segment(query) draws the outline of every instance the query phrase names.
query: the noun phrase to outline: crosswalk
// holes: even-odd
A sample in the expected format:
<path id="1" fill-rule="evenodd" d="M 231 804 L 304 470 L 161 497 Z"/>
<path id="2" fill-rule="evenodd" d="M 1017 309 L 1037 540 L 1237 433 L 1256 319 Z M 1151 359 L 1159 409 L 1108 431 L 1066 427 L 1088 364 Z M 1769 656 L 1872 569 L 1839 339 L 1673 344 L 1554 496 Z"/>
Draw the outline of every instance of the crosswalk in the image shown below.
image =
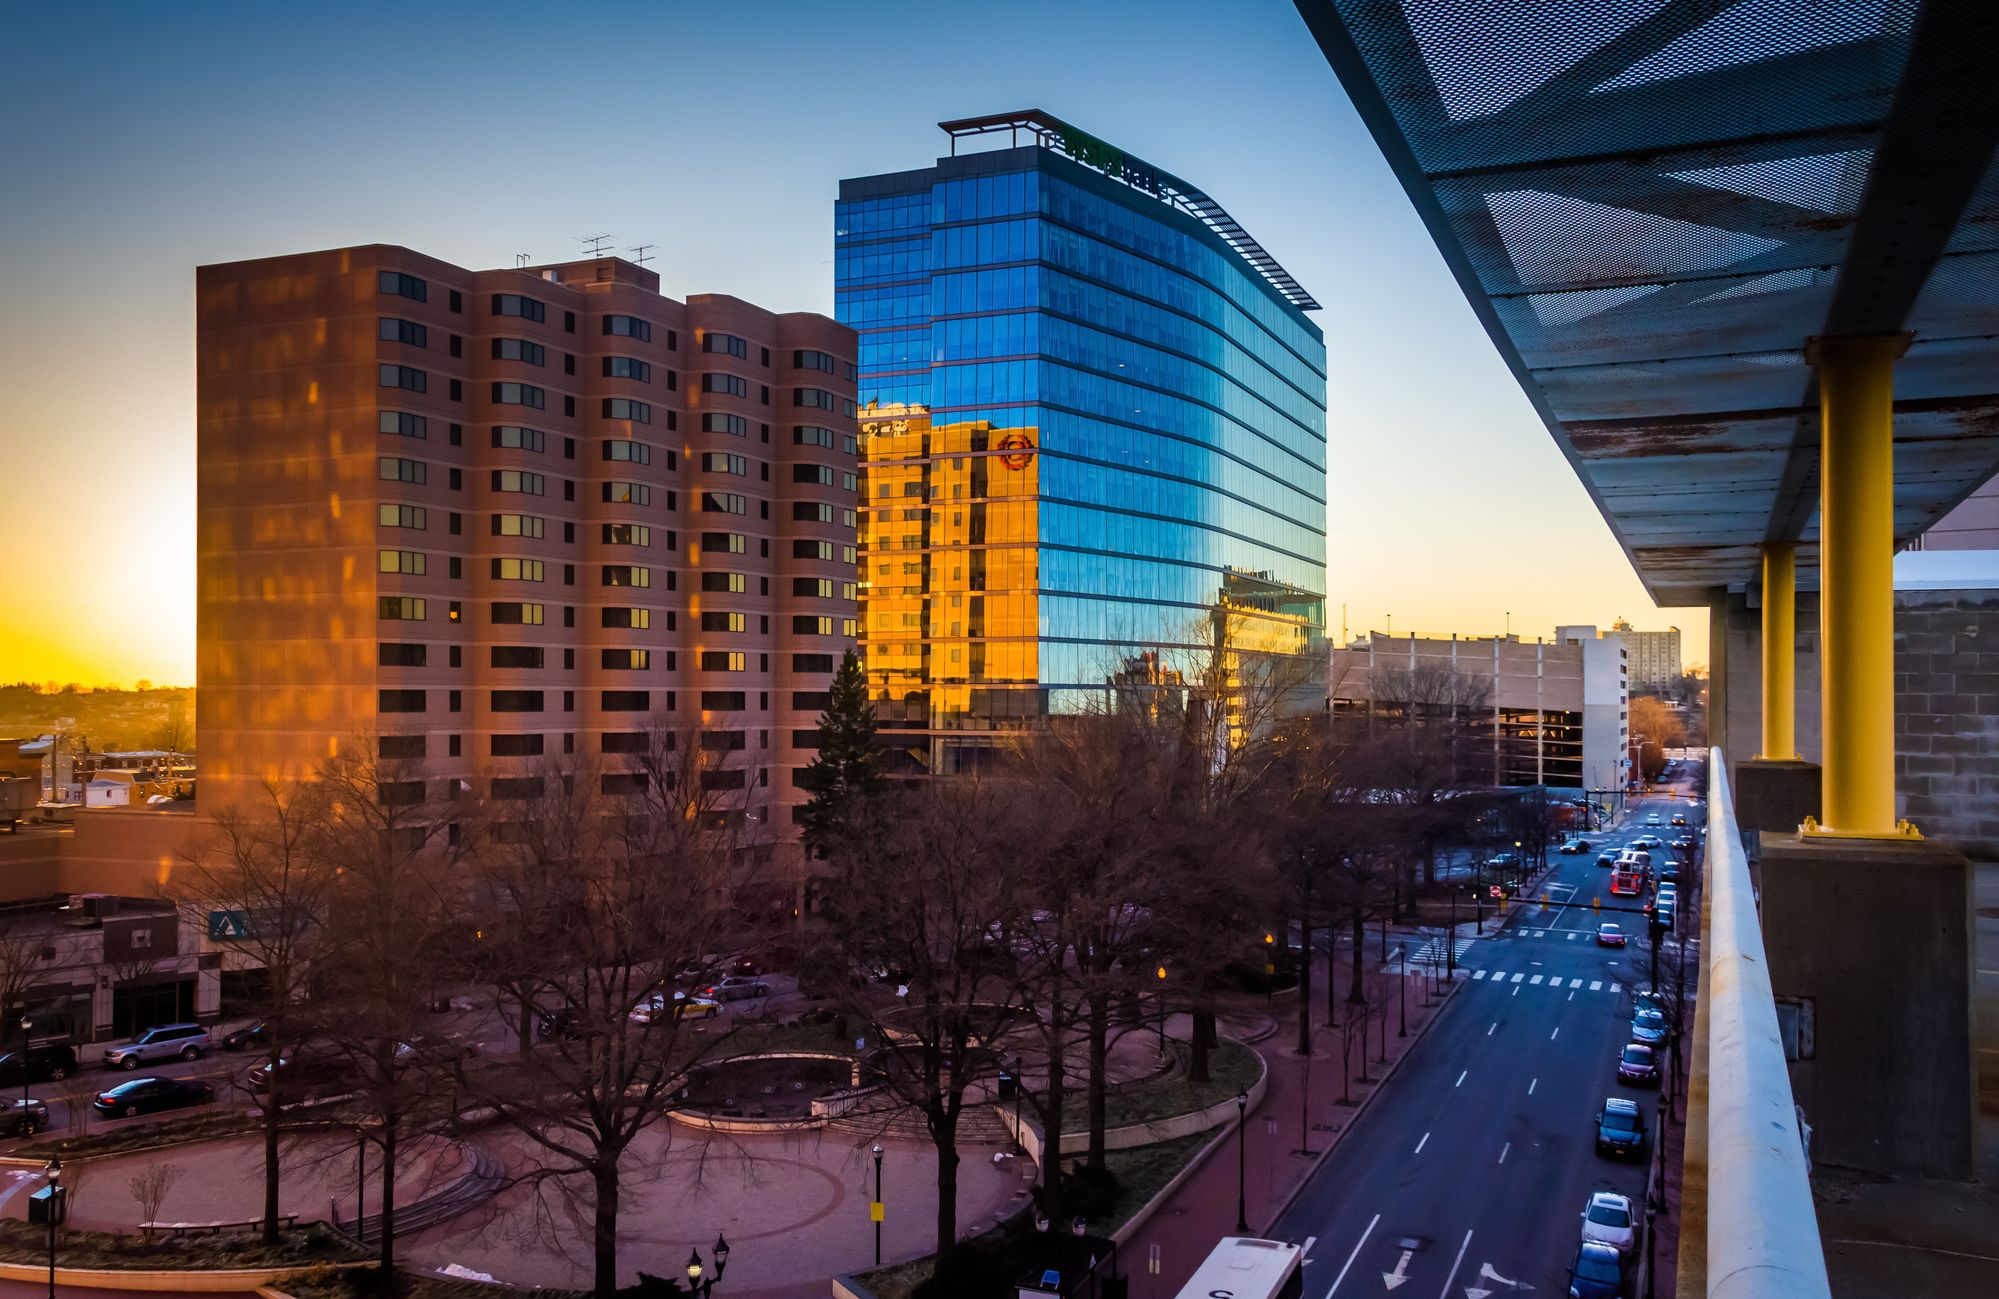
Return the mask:
<path id="1" fill-rule="evenodd" d="M 1478 969 L 1470 972 L 1470 980 L 1498 984 L 1509 984 L 1553 990 L 1604 992 L 1616 994 L 1622 991 L 1620 982 L 1543 975 L 1538 973 Z"/>
<path id="2" fill-rule="evenodd" d="M 1439 936 L 1429 939 L 1406 952 L 1404 959 L 1390 964 L 1386 969 L 1391 973 L 1424 973 L 1444 969 L 1448 964 L 1443 938 Z M 1454 940 L 1455 960 L 1460 962 L 1479 939 L 1468 937 L 1459 937 Z"/>

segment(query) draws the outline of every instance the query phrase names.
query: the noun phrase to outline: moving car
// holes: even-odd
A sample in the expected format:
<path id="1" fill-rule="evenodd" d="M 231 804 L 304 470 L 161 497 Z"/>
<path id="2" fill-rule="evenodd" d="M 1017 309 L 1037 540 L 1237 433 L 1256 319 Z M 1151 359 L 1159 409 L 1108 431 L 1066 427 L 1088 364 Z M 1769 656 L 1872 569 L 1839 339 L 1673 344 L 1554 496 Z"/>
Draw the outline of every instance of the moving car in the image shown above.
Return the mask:
<path id="1" fill-rule="evenodd" d="M 1613 866 L 1619 857 L 1617 850 L 1607 849 L 1597 855 L 1597 865 L 1604 867 Z"/>
<path id="2" fill-rule="evenodd" d="M 1564 855 L 1574 855 L 1580 852 L 1585 845 L 1575 840 L 1568 840 L 1559 845 L 1557 852 Z"/>
<path id="3" fill-rule="evenodd" d="M 1648 1044 L 1630 1043 L 1625 1046 L 1621 1052 L 1616 1071 L 1618 1081 L 1638 1085 L 1655 1085 L 1659 1080 L 1659 1071 L 1654 1048 Z"/>
<path id="4" fill-rule="evenodd" d="M 1623 947 L 1626 943 L 1626 937 L 1618 924 L 1611 922 L 1605 922 L 1599 925 L 1597 933 L 1597 945 L 1605 947 Z"/>
<path id="5" fill-rule="evenodd" d="M 1634 1016 L 1631 1031 L 1632 1041 L 1647 1045 L 1656 1045 L 1664 1041 L 1667 1035 L 1667 1024 L 1664 1014 L 1657 1010 L 1639 1009 Z"/>
<path id="6" fill-rule="evenodd" d="M 101 1114 L 116 1117 L 132 1117 L 140 1114 L 180 1108 L 207 1103 L 215 1099 L 214 1087 L 200 1080 L 159 1077 L 148 1077 L 125 1082 L 99 1094 L 93 1102 L 93 1108 Z"/>
<path id="7" fill-rule="evenodd" d="M 1600 1243 L 1585 1241 L 1580 1247 L 1571 1269 L 1568 1292 L 1572 1299 L 1619 1299 L 1624 1289 L 1623 1256 L 1616 1250 Z"/>
<path id="8" fill-rule="evenodd" d="M 66 1043 L 32 1043 L 23 1051 L 14 1051 L 0 1057 L 0 1086 L 14 1086 L 62 1079 L 77 1071 L 78 1063 L 74 1048 Z"/>
<path id="9" fill-rule="evenodd" d="M 1658 826 L 1662 824 L 1662 817 L 1656 813 L 1652 813 L 1647 816 L 1645 824 L 1648 826 Z"/>
<path id="10" fill-rule="evenodd" d="M 1635 1101 L 1619 1097 L 1606 1098 L 1596 1118 L 1595 1150 L 1600 1155 L 1641 1157 L 1646 1150 L 1647 1134 L 1644 1113 Z"/>
<path id="11" fill-rule="evenodd" d="M 348 1087 L 354 1075 L 353 1061 L 343 1053 L 326 1046 L 308 1046 L 303 1048 L 286 1048 L 276 1063 L 283 1091 L 281 1102 L 312 1098 Z M 255 1096 L 270 1092 L 273 1073 L 273 1062 L 267 1059 L 246 1072 L 243 1081 L 244 1089 Z"/>
<path id="12" fill-rule="evenodd" d="M 1684 852 L 1692 851 L 1694 844 L 1694 838 L 1689 835 L 1681 835 L 1673 840 L 1671 845 L 1674 849 Z"/>
<path id="13" fill-rule="evenodd" d="M 1636 1242 L 1636 1230 L 1630 1198 L 1606 1190 L 1592 1193 L 1588 1206 L 1582 1213 L 1581 1239 L 1585 1242 L 1595 1242 L 1607 1245 L 1621 1253 L 1629 1251 Z"/>
<path id="14" fill-rule="evenodd" d="M 48 1126 L 50 1114 L 45 1103 L 38 1099 L 17 1099 L 8 1102 L 5 1112 L 0 1114 L 0 1135 L 19 1137 L 31 1137 Z"/>
<path id="15" fill-rule="evenodd" d="M 685 993 L 675 992 L 670 999 L 659 993 L 652 994 L 634 1007 L 629 1018 L 636 1023 L 650 1023 L 662 1017 L 670 1004 L 676 1017 L 683 1019 L 697 1019 L 708 1018 L 721 1014 L 722 1007 L 718 1002 L 704 997 L 688 998 Z"/>
<path id="16" fill-rule="evenodd" d="M 737 976 L 732 976 L 698 990 L 698 996 L 714 1001 L 725 1002 L 770 996 L 770 986 L 753 978 Z"/>
<path id="17" fill-rule="evenodd" d="M 136 1069 L 140 1063 L 176 1057 L 185 1060 L 194 1060 L 212 1044 L 208 1030 L 197 1023 L 159 1026 L 145 1030 L 129 1041 L 106 1047 L 103 1058 L 106 1066 L 129 1070 Z"/>
<path id="18" fill-rule="evenodd" d="M 1685 815 L 1676 813 L 1670 819 L 1670 825 L 1677 827 L 1685 827 L 1688 823 Z"/>
<path id="19" fill-rule="evenodd" d="M 1647 834 L 1634 839 L 1629 846 L 1635 849 L 1652 849 L 1662 847 L 1664 842 L 1659 836 Z"/>

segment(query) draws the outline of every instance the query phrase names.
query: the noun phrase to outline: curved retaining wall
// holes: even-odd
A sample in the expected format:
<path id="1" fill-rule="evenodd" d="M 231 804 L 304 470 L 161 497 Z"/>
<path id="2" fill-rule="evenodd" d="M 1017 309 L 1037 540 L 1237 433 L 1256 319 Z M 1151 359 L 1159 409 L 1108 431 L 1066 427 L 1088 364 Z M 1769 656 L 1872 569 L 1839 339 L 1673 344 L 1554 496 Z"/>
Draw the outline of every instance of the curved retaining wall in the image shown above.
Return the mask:
<path id="1" fill-rule="evenodd" d="M 1151 1121 L 1108 1129 L 1105 1137 L 1107 1150 L 1125 1149 L 1154 1144 L 1215 1129 L 1233 1121 L 1237 1116 L 1237 1103 L 1235 1097 L 1227 1097 L 1204 1109 Z M 1029 1116 L 1021 1114 L 1017 1128 L 1013 1107 L 994 1103 L 1001 1118 L 1029 1157 L 1039 1166 L 1045 1166 L 1041 1130 Z M 1084 1153 L 1088 1147 L 1088 1132 L 1071 1129 L 1063 1134 L 1060 1154 L 1065 1155 Z M 1247 1090 L 1249 1107 L 1254 1108 L 1268 1087 L 1268 1067 L 1258 1055 L 1259 1074 Z"/>

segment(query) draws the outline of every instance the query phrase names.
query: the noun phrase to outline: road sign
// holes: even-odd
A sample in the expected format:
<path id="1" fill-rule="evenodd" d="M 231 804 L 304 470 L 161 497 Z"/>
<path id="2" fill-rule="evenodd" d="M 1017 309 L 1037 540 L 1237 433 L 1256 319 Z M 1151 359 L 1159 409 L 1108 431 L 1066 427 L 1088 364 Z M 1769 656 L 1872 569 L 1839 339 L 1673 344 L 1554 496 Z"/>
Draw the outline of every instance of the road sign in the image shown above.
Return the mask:
<path id="1" fill-rule="evenodd" d="M 251 937 L 251 927 L 247 910 L 236 909 L 210 911 L 208 918 L 209 939 L 214 940 L 244 939 Z"/>
<path id="2" fill-rule="evenodd" d="M 1495 898 L 1499 898 L 1503 896 L 1503 890 L 1500 885 L 1494 884 L 1489 887 L 1489 896 Z"/>

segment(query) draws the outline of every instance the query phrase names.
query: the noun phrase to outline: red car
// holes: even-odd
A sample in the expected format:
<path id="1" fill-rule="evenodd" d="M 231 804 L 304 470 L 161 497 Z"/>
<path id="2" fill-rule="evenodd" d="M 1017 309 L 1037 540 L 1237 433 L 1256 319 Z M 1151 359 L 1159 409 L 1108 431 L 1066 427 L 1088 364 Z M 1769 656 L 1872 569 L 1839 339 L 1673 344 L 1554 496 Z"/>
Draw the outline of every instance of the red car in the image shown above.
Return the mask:
<path id="1" fill-rule="evenodd" d="M 1608 947 L 1623 947 L 1626 943 L 1626 937 L 1618 924 L 1605 922 L 1601 924 L 1597 932 L 1597 942 L 1599 946 Z"/>
<path id="2" fill-rule="evenodd" d="M 1640 1085 L 1656 1084 L 1659 1080 L 1659 1070 L 1654 1047 L 1638 1043 L 1629 1043 L 1622 1051 L 1617 1068 L 1617 1076 L 1620 1081 Z"/>

